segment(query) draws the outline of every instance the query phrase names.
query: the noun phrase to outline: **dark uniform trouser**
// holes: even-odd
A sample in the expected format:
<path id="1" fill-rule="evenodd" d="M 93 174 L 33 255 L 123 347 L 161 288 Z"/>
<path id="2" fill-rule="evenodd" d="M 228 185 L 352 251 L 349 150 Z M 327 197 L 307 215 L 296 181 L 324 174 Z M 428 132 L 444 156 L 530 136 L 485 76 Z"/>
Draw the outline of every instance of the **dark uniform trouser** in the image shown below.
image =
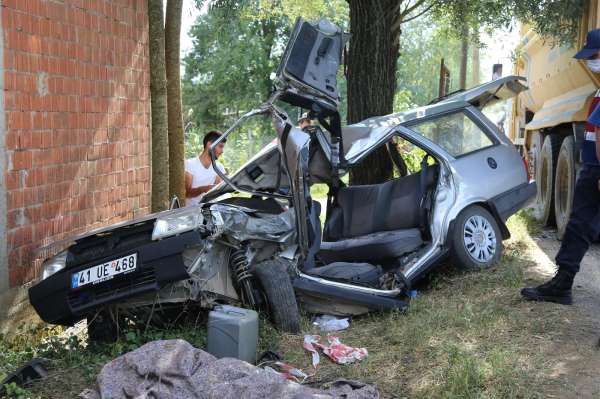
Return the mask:
<path id="1" fill-rule="evenodd" d="M 561 247 L 555 259 L 560 269 L 576 274 L 580 268 L 580 264 L 591 243 L 597 238 L 600 232 L 600 193 L 598 183 L 600 179 L 600 166 L 593 166 L 585 165 L 582 169 L 576 183 L 573 201 L 572 212 L 566 228 Z"/>

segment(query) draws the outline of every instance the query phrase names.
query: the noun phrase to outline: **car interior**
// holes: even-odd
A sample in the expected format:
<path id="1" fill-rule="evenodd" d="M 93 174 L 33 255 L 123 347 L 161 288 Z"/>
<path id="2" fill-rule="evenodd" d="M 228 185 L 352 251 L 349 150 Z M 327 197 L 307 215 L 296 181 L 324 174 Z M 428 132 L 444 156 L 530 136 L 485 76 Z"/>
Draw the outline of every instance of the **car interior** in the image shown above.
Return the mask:
<path id="1" fill-rule="evenodd" d="M 420 162 L 420 170 L 390 180 L 380 184 L 347 186 L 341 186 L 328 203 L 329 207 L 323 229 L 321 226 L 321 203 L 311 200 L 309 207 L 310 250 L 301 271 L 311 275 L 370 286 L 379 286 L 380 277 L 388 271 L 402 266 L 410 256 L 421 248 L 430 240 L 429 219 L 432 201 L 439 174 L 439 165 L 431 155 L 425 153 Z M 388 153 L 394 158 L 393 152 L 388 147 Z M 398 167 L 398 159 L 394 162 Z"/>

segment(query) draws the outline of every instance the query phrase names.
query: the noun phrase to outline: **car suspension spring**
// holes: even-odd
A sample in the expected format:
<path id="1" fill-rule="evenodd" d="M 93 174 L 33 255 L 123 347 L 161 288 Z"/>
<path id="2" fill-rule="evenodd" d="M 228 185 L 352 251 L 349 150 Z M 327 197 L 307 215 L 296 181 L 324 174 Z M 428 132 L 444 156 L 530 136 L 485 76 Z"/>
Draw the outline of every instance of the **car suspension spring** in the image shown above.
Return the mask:
<path id="1" fill-rule="evenodd" d="M 239 288 L 241 295 L 242 303 L 252 308 L 257 308 L 257 302 L 254 296 L 254 292 L 252 280 L 252 275 L 249 270 L 249 262 L 247 257 L 245 248 L 233 250 L 230 256 L 230 265 L 233 275 L 234 280 Z"/>

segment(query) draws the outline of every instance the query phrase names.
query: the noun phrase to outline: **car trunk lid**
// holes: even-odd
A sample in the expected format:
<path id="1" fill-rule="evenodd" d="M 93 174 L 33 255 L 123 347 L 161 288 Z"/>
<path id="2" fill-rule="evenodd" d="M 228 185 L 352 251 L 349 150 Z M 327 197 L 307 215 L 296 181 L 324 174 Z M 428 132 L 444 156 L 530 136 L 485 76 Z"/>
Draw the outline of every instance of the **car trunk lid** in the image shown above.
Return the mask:
<path id="1" fill-rule="evenodd" d="M 523 77 L 511 75 L 488 82 L 463 91 L 456 92 L 435 100 L 431 103 L 458 101 L 465 101 L 480 109 L 493 104 L 499 101 L 504 101 L 509 99 L 528 89 L 529 88 L 525 85 L 526 79 Z"/>

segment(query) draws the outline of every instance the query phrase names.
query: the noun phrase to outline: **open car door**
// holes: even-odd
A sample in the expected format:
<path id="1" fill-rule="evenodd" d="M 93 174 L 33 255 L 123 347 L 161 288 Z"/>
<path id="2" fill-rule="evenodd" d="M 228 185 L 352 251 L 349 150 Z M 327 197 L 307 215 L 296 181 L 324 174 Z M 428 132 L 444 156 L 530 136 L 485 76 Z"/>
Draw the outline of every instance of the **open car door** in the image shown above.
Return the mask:
<path id="1" fill-rule="evenodd" d="M 298 18 L 277 71 L 277 88 L 281 93 L 280 99 L 292 105 L 318 112 L 325 110 L 336 112 L 340 101 L 337 85 L 337 72 L 342 59 L 342 52 L 349 35 L 343 33 L 340 28 L 324 19 L 314 22 L 309 22 Z"/>

